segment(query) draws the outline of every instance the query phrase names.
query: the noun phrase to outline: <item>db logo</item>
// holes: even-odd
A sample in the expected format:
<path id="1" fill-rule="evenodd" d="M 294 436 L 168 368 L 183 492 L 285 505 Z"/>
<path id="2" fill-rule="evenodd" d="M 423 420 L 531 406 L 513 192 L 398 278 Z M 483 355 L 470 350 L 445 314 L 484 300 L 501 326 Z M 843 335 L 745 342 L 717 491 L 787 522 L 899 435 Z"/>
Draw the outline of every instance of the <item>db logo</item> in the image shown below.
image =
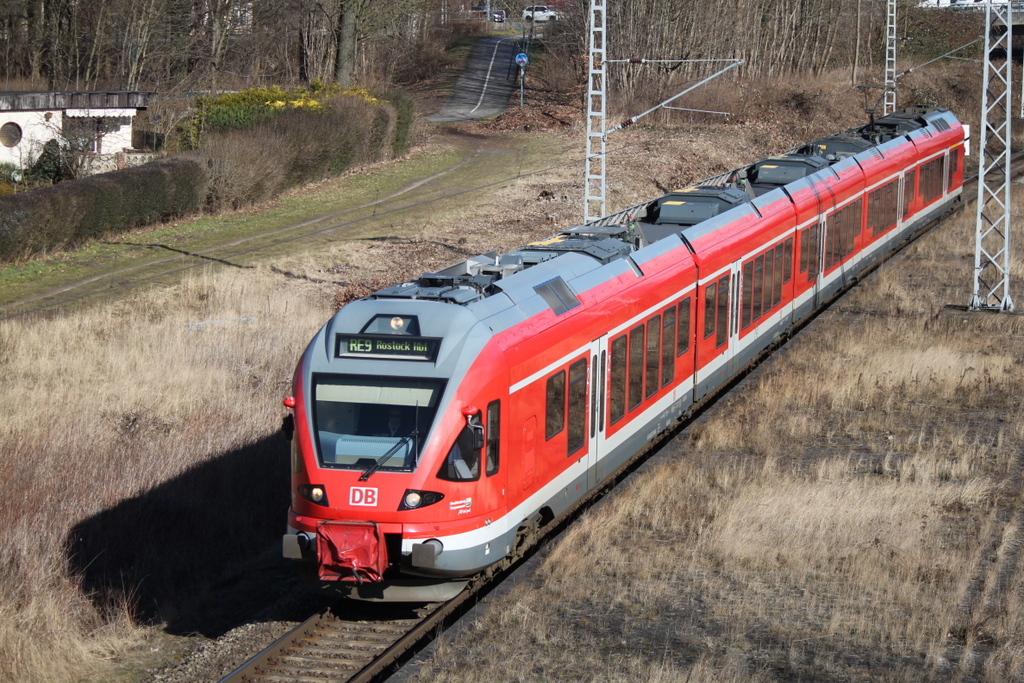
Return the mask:
<path id="1" fill-rule="evenodd" d="M 373 507 L 377 506 L 378 493 L 378 489 L 374 488 L 351 487 L 349 503 L 352 506 L 368 506 Z"/>

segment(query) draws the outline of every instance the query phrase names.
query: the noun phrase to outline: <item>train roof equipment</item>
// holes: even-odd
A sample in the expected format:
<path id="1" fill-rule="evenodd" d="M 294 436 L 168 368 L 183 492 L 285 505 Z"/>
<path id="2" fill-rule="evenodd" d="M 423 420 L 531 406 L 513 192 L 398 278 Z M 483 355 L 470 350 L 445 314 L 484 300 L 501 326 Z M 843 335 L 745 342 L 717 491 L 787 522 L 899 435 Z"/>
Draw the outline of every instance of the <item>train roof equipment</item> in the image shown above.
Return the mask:
<path id="1" fill-rule="evenodd" d="M 494 251 L 475 256 L 435 272 L 371 293 L 367 299 L 419 299 L 466 306 L 505 292 L 514 302 L 534 293 L 556 302 L 552 308 L 566 310 L 558 301 L 558 293 L 545 285 L 554 278 L 558 268 L 536 268 L 561 257 L 560 265 L 569 265 L 564 256 L 573 255 L 575 276 L 612 262 L 629 259 L 637 250 L 674 234 L 686 241 L 687 229 L 704 222 L 709 229 L 719 222 L 714 219 L 742 205 L 756 212 L 759 197 L 847 160 L 864 151 L 882 149 L 895 139 L 927 134 L 923 129 L 932 124 L 941 131 L 949 128 L 949 110 L 929 107 L 910 107 L 849 130 L 806 143 L 785 152 L 705 180 L 603 218 L 587 225 L 572 227 L 504 254 Z M 520 274 L 538 269 L 530 276 Z M 570 287 L 562 295 L 572 294 Z"/>

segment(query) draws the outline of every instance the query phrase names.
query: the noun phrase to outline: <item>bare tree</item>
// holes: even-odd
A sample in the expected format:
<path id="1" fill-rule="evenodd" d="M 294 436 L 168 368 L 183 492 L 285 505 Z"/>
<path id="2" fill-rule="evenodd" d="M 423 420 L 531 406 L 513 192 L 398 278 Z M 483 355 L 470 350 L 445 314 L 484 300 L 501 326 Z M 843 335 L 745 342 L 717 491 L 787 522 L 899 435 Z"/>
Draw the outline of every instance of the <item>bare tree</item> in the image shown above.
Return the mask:
<path id="1" fill-rule="evenodd" d="M 318 80 L 322 82 L 330 81 L 333 77 L 336 63 L 337 43 L 335 29 L 338 25 L 340 8 L 337 0 L 310 0 L 303 4 L 300 25 L 300 32 L 303 78 L 308 81 Z"/>

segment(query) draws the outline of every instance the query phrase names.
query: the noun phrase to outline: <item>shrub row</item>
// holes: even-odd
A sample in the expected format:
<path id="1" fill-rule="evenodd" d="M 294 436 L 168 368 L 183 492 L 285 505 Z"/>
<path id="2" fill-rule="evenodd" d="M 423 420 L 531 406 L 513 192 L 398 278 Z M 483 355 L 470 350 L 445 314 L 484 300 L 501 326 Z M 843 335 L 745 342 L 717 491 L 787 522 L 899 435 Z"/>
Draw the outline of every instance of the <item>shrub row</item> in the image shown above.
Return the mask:
<path id="1" fill-rule="evenodd" d="M 12 261 L 75 245 L 86 240 L 202 211 L 230 210 L 273 197 L 285 189 L 341 173 L 353 166 L 408 152 L 414 115 L 413 101 L 405 95 L 391 94 L 388 102 L 346 95 L 325 99 L 323 108 L 287 108 L 245 130 L 228 130 L 208 134 L 201 149 L 134 168 L 117 171 L 18 194 L 0 196 L 0 261 Z"/>
<path id="2" fill-rule="evenodd" d="M 73 245 L 83 241 L 200 210 L 207 194 L 207 180 L 201 164 L 195 157 L 168 157 L 142 166 L 89 177 L 27 192 L 0 196 L 0 260 L 14 260 Z"/>

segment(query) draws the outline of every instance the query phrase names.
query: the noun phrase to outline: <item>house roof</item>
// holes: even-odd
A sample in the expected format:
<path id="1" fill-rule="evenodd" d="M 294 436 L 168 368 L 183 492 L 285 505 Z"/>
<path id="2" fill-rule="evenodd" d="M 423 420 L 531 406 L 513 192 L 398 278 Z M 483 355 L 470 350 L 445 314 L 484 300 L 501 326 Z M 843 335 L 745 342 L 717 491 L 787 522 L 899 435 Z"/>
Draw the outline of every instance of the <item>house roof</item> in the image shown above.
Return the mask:
<path id="1" fill-rule="evenodd" d="M 148 107 L 149 98 L 156 93 L 148 91 L 38 91 L 34 92 L 0 92 L 0 111 L 33 111 L 79 109 L 86 110 L 109 109 L 144 109 Z"/>

